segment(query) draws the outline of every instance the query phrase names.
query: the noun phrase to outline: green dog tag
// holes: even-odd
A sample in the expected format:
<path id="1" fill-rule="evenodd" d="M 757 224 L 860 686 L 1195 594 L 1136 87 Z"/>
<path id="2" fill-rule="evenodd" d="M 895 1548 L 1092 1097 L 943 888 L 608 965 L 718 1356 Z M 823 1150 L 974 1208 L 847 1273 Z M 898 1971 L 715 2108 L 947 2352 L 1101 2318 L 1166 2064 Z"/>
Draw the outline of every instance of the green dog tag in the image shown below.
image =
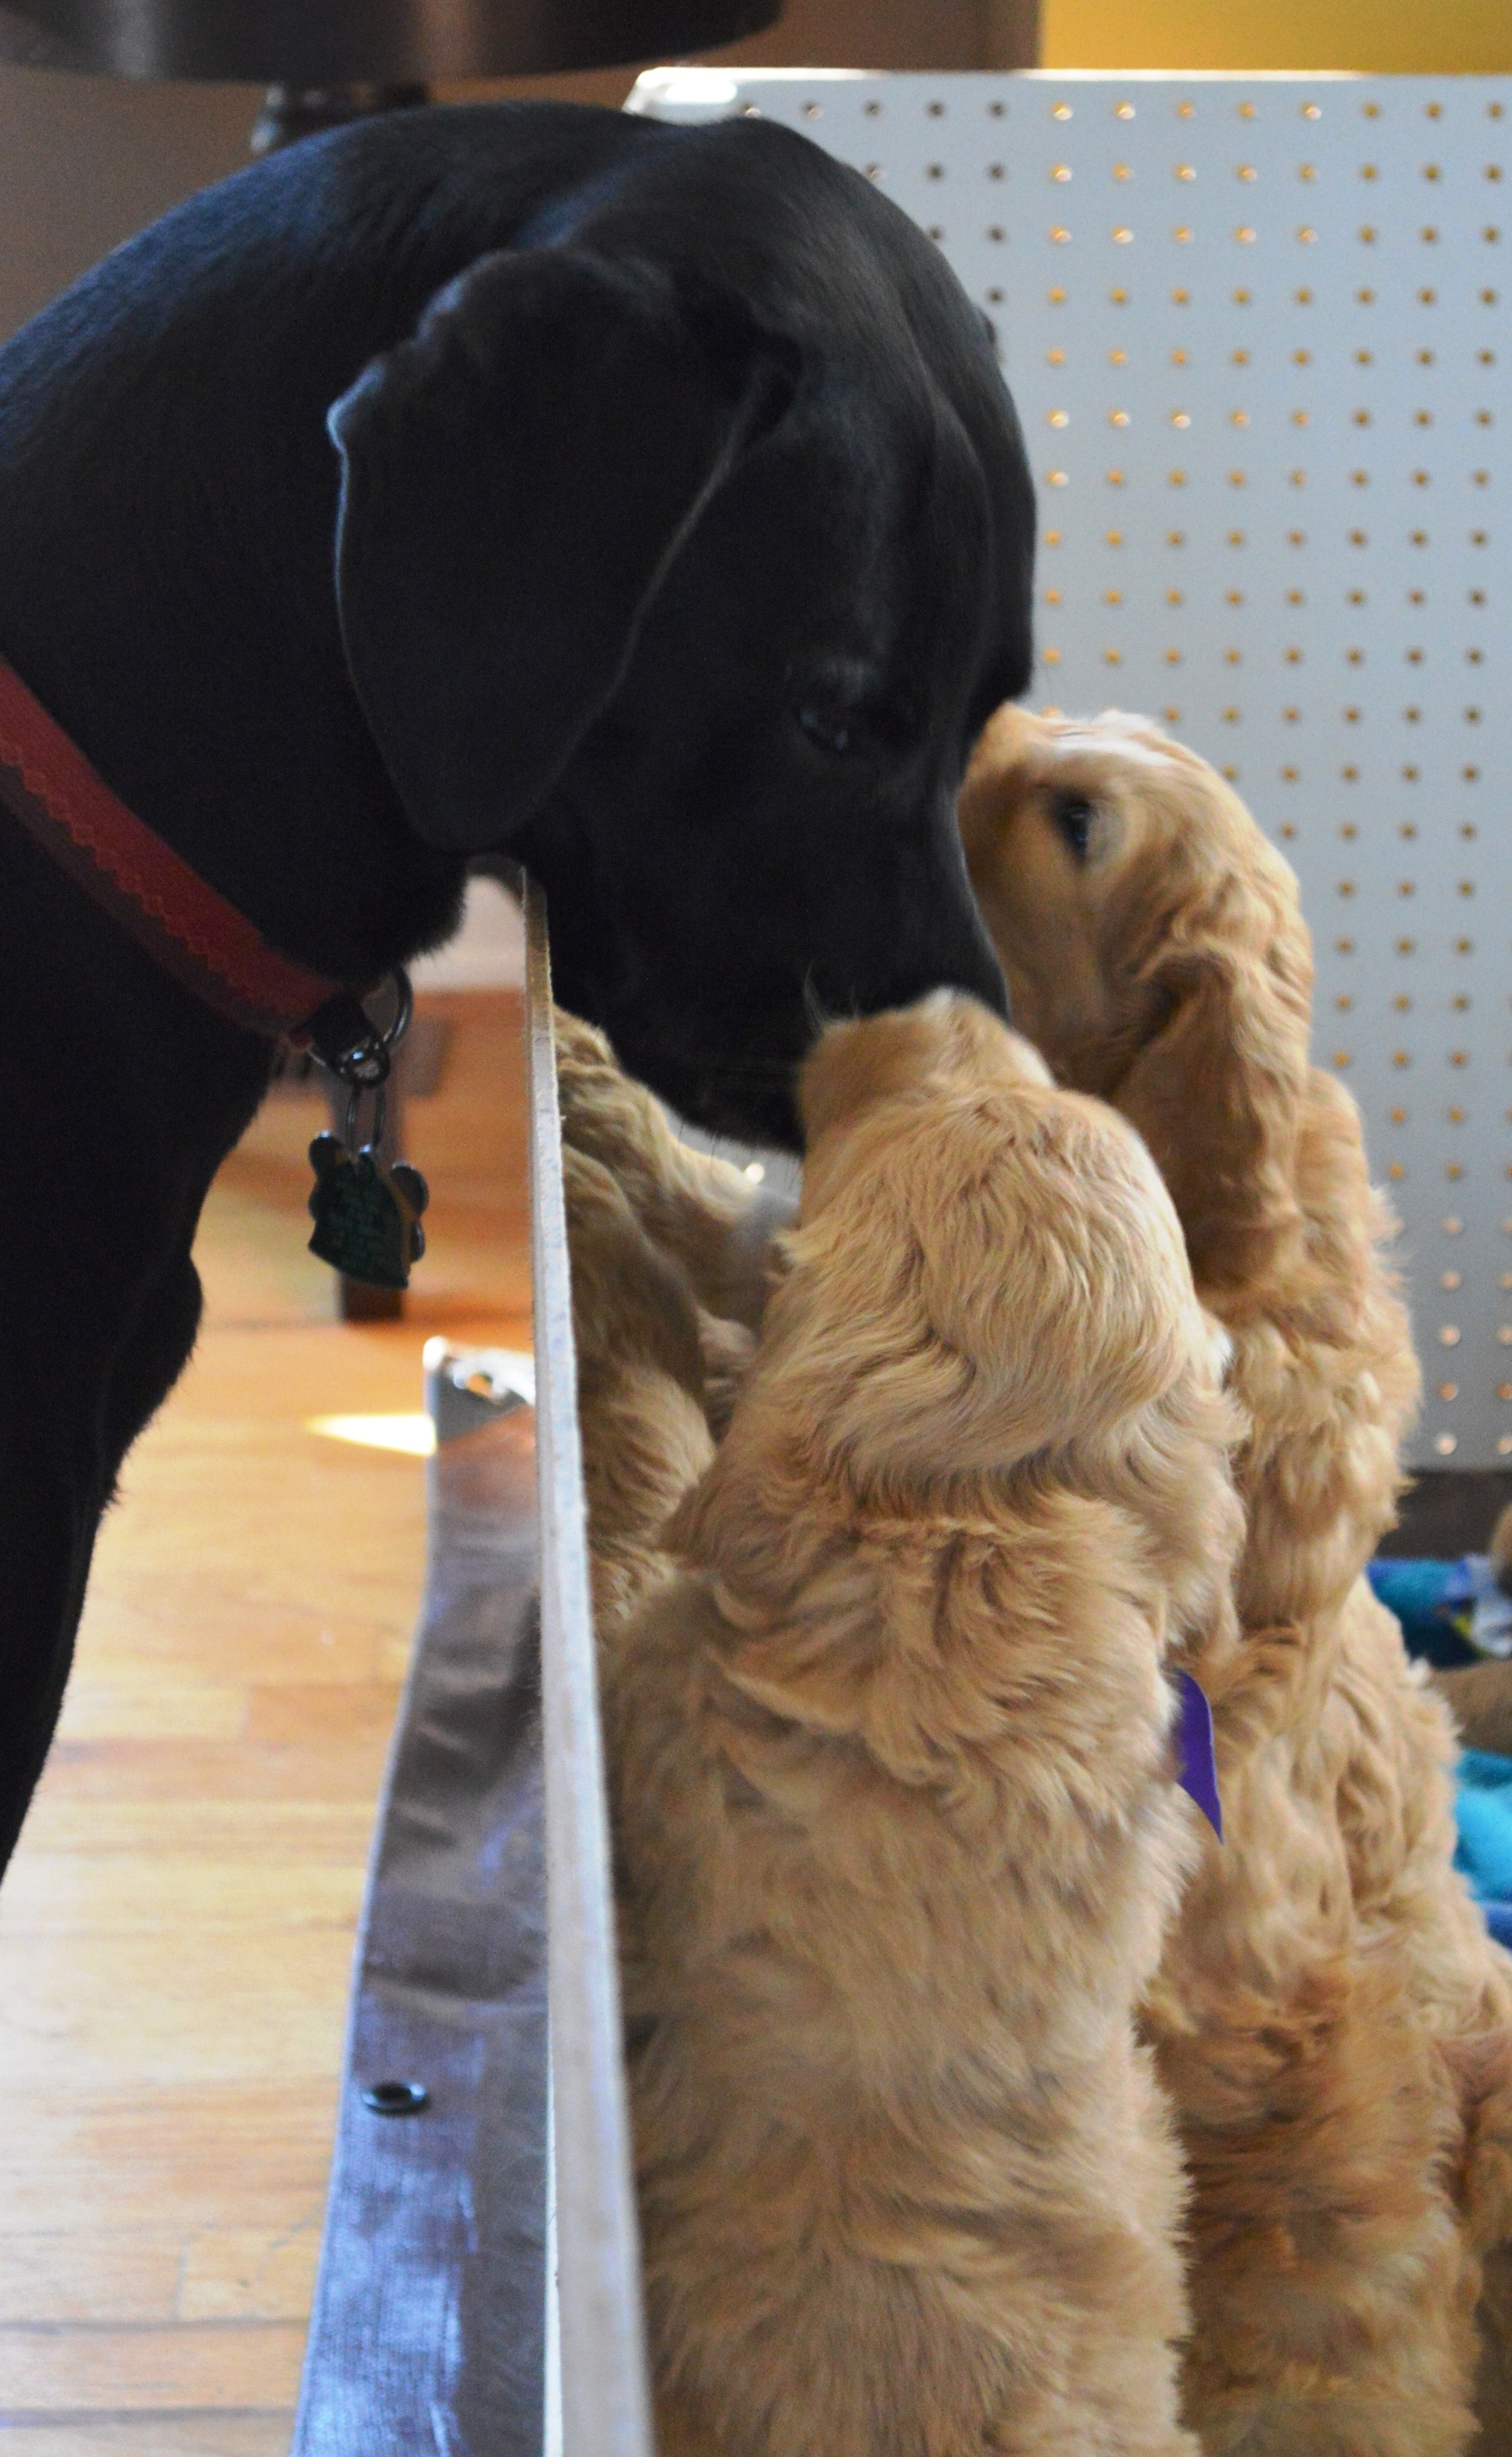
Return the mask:
<path id="1" fill-rule="evenodd" d="M 403 1162 L 386 1167 L 369 1145 L 352 1156 L 335 1134 L 322 1133 L 310 1145 L 309 1157 L 317 1177 L 308 1207 L 315 1223 L 308 1248 L 344 1276 L 370 1285 L 401 1290 L 408 1286 L 409 1268 L 424 1252 L 425 1235 L 419 1221 L 429 1196 L 422 1174 Z"/>

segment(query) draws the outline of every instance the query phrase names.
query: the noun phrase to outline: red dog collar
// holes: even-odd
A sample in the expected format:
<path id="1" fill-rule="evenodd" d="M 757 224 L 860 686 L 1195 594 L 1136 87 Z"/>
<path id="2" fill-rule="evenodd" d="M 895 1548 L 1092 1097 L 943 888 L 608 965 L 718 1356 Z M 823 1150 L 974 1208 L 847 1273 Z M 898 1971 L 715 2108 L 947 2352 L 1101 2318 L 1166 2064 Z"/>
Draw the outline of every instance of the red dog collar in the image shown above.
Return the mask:
<path id="1" fill-rule="evenodd" d="M 342 1051 L 373 1030 L 347 986 L 304 968 L 271 948 L 251 922 L 116 798 L 71 740 L 0 657 L 0 801 L 67 873 L 170 974 L 225 1019 L 255 1033 L 315 1042 L 322 1056 Z"/>

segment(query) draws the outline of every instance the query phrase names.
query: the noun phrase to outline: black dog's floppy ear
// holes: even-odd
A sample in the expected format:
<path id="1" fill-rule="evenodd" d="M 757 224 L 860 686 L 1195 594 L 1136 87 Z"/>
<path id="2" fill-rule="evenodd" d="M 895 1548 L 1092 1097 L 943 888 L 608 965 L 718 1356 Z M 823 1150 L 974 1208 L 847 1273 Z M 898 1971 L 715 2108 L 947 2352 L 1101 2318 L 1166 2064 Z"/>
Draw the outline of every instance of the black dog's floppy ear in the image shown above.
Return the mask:
<path id="1" fill-rule="evenodd" d="M 414 337 L 372 363 L 330 412 L 328 425 L 344 463 L 337 551 L 338 600 L 347 664 L 365 715 L 417 832 L 432 844 L 466 851 L 500 848 L 545 797 L 622 678 L 643 616 L 669 565 L 746 443 L 773 420 L 788 391 L 775 350 L 733 311 L 691 318 L 655 268 L 561 246 L 483 258 L 434 300 Z"/>

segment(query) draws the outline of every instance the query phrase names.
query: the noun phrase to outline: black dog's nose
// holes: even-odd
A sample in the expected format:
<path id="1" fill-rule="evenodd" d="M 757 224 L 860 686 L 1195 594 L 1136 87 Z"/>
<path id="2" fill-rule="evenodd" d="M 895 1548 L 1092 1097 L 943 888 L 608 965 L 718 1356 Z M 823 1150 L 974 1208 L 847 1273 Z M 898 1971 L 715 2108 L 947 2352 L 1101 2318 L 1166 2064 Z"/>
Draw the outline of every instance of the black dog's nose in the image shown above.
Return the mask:
<path id="1" fill-rule="evenodd" d="M 1005 1021 L 1011 1020 L 1008 994 L 1003 971 L 984 929 L 973 917 L 945 945 L 939 941 L 911 953 L 912 960 L 897 967 L 878 994 L 867 996 L 861 1003 L 867 1012 L 910 1005 L 938 989 L 960 990 L 975 998 Z"/>
<path id="2" fill-rule="evenodd" d="M 1001 964 L 984 929 L 979 923 L 974 936 L 974 942 L 962 967 L 962 979 L 954 985 L 964 989 L 1005 1021 L 1011 1020 L 1010 1003 L 1005 981 Z"/>
<path id="3" fill-rule="evenodd" d="M 903 926 L 893 935 L 883 994 L 864 1000 L 869 1009 L 909 1005 L 937 989 L 953 989 L 971 995 L 1005 1022 L 1009 1016 L 1008 995 L 1003 971 L 969 881 L 952 801 L 938 814 L 922 860 L 897 880 L 895 911 L 901 911 Z"/>

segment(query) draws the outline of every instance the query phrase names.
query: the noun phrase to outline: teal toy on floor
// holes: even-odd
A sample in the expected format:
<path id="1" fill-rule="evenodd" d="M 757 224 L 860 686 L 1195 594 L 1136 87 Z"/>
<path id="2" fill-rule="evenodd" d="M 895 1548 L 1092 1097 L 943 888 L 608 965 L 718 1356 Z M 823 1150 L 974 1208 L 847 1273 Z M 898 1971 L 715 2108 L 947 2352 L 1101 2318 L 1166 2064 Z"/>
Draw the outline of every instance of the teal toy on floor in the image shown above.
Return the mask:
<path id="1" fill-rule="evenodd" d="M 1466 1877 L 1477 1899 L 1482 1904 L 1491 1933 L 1503 1945 L 1512 1946 L 1512 1759 L 1468 1748 L 1461 1753 L 1457 1771 L 1456 1812 L 1459 1840 L 1454 1863 Z"/>
<path id="2" fill-rule="evenodd" d="M 1494 1555 L 1469 1555 L 1457 1561 L 1419 1559 L 1378 1559 L 1368 1564 L 1367 1575 L 1377 1597 L 1399 1620 L 1409 1653 L 1441 1669 L 1459 1668 L 1492 1656 L 1512 1655 L 1512 1600 L 1500 1585 L 1501 1560 Z"/>
<path id="3" fill-rule="evenodd" d="M 1506 1522 L 1499 1520 L 1490 1554 L 1450 1561 L 1425 1559 L 1376 1559 L 1367 1568 L 1374 1593 L 1400 1622 L 1408 1653 L 1444 1671 L 1512 1654 L 1512 1602 L 1500 1582 L 1506 1570 Z M 1469 1747 L 1460 1753 L 1456 1778 L 1457 1848 L 1455 1861 L 1484 1910 L 1489 1930 L 1499 1942 L 1512 1948 L 1512 1758 Z"/>

